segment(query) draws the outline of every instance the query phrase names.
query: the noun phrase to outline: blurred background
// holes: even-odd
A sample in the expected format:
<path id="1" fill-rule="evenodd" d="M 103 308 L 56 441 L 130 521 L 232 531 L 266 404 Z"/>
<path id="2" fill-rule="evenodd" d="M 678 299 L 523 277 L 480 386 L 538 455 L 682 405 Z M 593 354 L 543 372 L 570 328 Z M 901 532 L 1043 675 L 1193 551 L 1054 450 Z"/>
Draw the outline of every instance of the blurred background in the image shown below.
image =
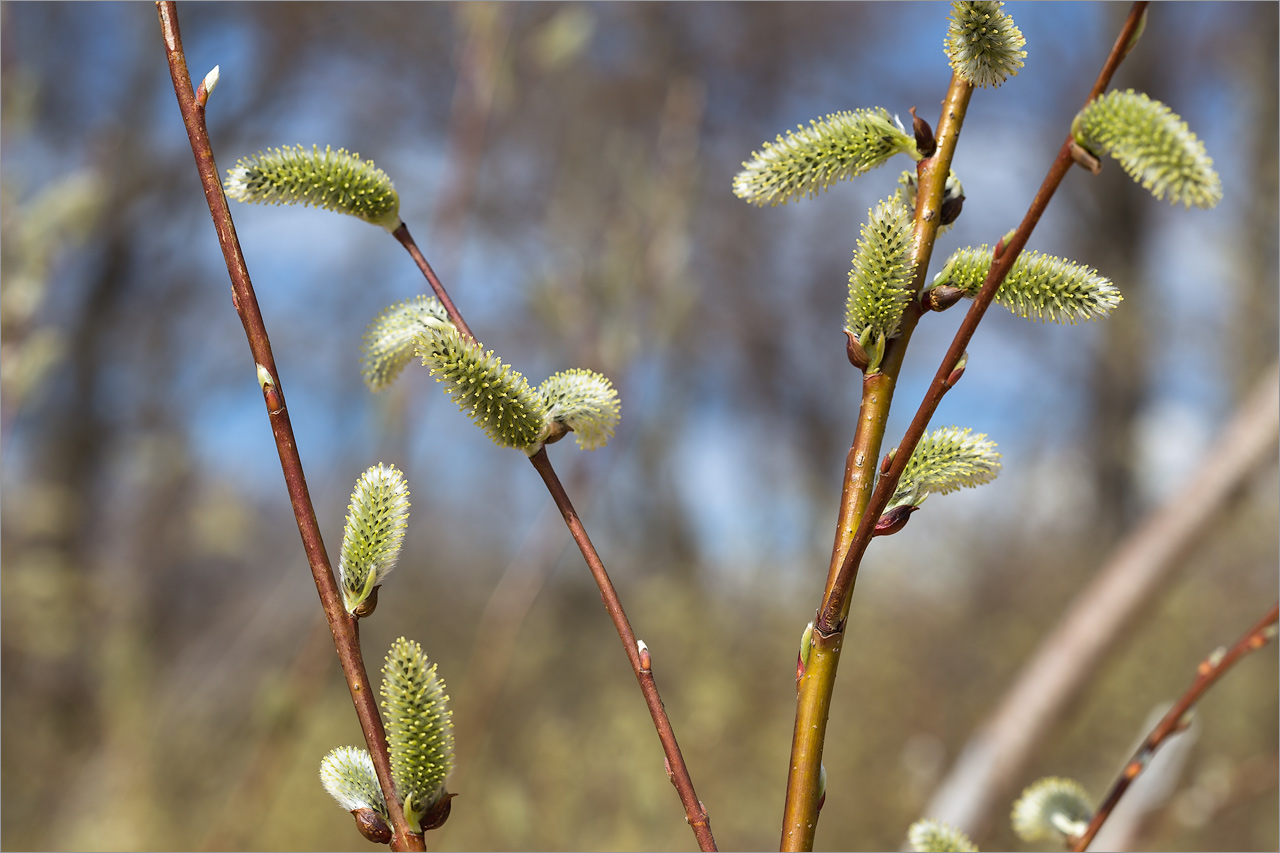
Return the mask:
<path id="1" fill-rule="evenodd" d="M 623 423 L 607 449 L 584 454 L 565 441 L 550 452 L 648 647 L 667 708 L 722 849 L 776 847 L 793 720 L 796 645 L 819 600 L 860 389 L 841 335 L 848 265 L 866 210 L 894 190 L 905 159 L 802 203 L 760 210 L 732 196 L 731 177 L 765 139 L 833 111 L 878 105 L 935 120 L 950 73 L 942 49 L 949 7 L 940 3 L 179 4 L 191 73 L 222 69 L 207 115 L 219 166 L 283 143 L 343 146 L 377 162 L 400 189 L 402 215 L 479 337 L 534 382 L 571 365 L 603 371 L 621 391 Z M 2 502 L 3 848 L 8 849 L 363 849 L 368 846 L 316 780 L 322 754 L 361 738 L 296 532 L 256 380 L 171 86 L 152 4 L 8 3 L 2 5 Z M 990 713 L 1028 655 L 1121 538 L 1186 480 L 1235 407 L 1277 355 L 1277 5 L 1153 4 L 1144 38 L 1113 81 L 1165 101 L 1201 136 L 1223 179 L 1226 199 L 1210 212 L 1158 203 L 1109 161 L 1098 178 L 1073 170 L 1029 246 L 1096 266 L 1126 297 L 1108 322 L 1045 328 L 993 308 L 971 347 L 968 373 L 934 419 L 983 431 L 1000 444 L 1005 470 L 993 485 L 930 500 L 902 534 L 873 544 L 858 581 L 825 754 L 830 785 L 816 840 L 820 849 L 896 849 L 977 725 Z M 322 210 L 234 205 L 233 213 L 273 344 L 317 514 L 335 560 L 352 483 L 379 460 L 404 469 L 414 496 L 405 553 L 361 635 L 371 671 L 398 635 L 417 640 L 438 664 L 454 701 L 458 754 L 453 817 L 427 840 L 432 849 L 693 849 L 642 699 L 588 574 L 540 481 L 518 453 L 495 449 L 418 366 L 376 397 L 361 383 L 357 352 L 366 324 L 383 308 L 426 288 L 411 260 L 382 230 Z M 1277 595 L 1278 488 L 1274 455 L 1236 495 L 1038 750 L 1025 777 L 1072 775 L 1099 799 L 1131 751 L 1151 708 L 1182 693 L 1203 657 L 1250 626 Z M 1118 32 L 1127 4 L 1007 4 L 1027 39 L 1026 69 L 999 89 L 975 92 L 955 161 L 968 201 L 934 256 L 997 239 L 1020 220 Z M 1170 796 L 1144 826 L 1138 844 L 1151 849 L 1277 849 L 1277 666 L 1271 649 L 1244 661 L 1201 703 L 1201 732 Z M 911 344 L 887 441 L 901 434 L 962 316 L 960 309 L 924 318 Z M 988 850 L 1019 847 L 1000 814 L 976 841 Z"/>

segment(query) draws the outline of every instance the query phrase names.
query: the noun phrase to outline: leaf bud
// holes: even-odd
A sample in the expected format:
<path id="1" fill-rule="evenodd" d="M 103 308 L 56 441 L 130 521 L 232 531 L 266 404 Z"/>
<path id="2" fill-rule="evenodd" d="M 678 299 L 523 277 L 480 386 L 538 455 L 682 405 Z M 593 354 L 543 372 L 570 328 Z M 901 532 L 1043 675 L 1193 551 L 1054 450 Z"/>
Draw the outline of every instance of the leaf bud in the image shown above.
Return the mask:
<path id="1" fill-rule="evenodd" d="M 257 376 L 270 415 L 277 415 L 283 410 L 284 404 L 282 395 L 269 370 L 261 364 L 256 364 Z"/>
<path id="2" fill-rule="evenodd" d="M 651 655 L 646 643 L 642 640 L 637 640 L 637 648 L 641 672 L 647 672 L 651 671 Z"/>
<path id="3" fill-rule="evenodd" d="M 968 354 L 966 350 L 957 361 L 946 382 L 948 388 L 953 387 L 963 375 L 967 366 Z"/>
<path id="4" fill-rule="evenodd" d="M 819 786 L 819 797 L 816 809 L 819 813 L 825 803 L 827 783 L 827 772 L 825 768 L 825 764 L 820 763 Z"/>
<path id="5" fill-rule="evenodd" d="M 202 108 L 206 106 L 209 97 L 215 89 L 220 77 L 220 66 L 215 66 L 205 77 L 199 85 L 195 94 L 197 105 Z"/>
<path id="6" fill-rule="evenodd" d="M 912 513 L 917 510 L 918 506 L 910 504 L 903 504 L 890 509 L 877 520 L 872 536 L 885 536 L 893 534 L 904 528 Z"/>
<path id="7" fill-rule="evenodd" d="M 927 121 L 916 115 L 915 107 L 911 107 L 909 112 L 913 120 L 913 130 L 918 151 L 922 158 L 932 157 L 936 150 L 936 141 L 931 127 Z"/>
<path id="8" fill-rule="evenodd" d="M 895 447 L 888 452 L 882 460 L 880 467 L 880 471 L 881 475 L 887 475 L 892 466 L 894 459 L 896 458 L 897 448 Z"/>
<path id="9" fill-rule="evenodd" d="M 1010 229 L 1010 230 L 1003 235 L 993 251 L 992 259 L 993 263 L 1001 258 L 1007 246 L 1012 240 L 1018 229 Z"/>
<path id="10" fill-rule="evenodd" d="M 1121 58 L 1126 57 L 1137 44 L 1145 31 L 1147 23 L 1147 11 L 1144 7 L 1137 26 L 1125 45 L 1121 54 Z"/>

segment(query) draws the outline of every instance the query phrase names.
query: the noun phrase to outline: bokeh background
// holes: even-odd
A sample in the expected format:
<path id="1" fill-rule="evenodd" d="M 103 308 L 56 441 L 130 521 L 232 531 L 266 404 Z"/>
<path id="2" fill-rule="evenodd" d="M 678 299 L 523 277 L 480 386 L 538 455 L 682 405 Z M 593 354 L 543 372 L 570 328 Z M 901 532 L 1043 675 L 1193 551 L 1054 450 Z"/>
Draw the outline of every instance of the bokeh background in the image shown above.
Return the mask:
<path id="1" fill-rule="evenodd" d="M 945 3 L 622 3 L 179 4 L 192 73 L 222 68 L 208 117 L 219 166 L 282 143 L 344 146 L 376 161 L 398 184 L 403 216 L 480 337 L 534 381 L 572 365 L 604 371 L 622 392 L 623 424 L 608 448 L 587 455 L 564 441 L 551 452 L 653 658 L 667 708 L 723 850 L 776 846 L 793 716 L 795 648 L 819 598 L 859 389 L 841 334 L 848 264 L 865 211 L 893 190 L 903 160 L 800 204 L 759 210 L 732 197 L 731 177 L 765 139 L 832 111 L 877 105 L 935 120 L 949 74 L 943 51 Z M 2 4 L 3 344 L 3 826 L 4 849 L 364 849 L 367 845 L 316 781 L 319 757 L 360 737 L 291 515 L 255 377 L 177 108 L 151 3 Z M 1277 349 L 1277 5 L 1270 3 L 1153 4 L 1145 35 L 1114 81 L 1166 101 L 1202 137 L 1223 178 L 1226 199 L 1211 212 L 1159 204 L 1109 163 L 1099 178 L 1072 171 L 1030 245 L 1097 266 L 1127 297 L 1110 321 L 1066 328 L 1033 325 L 994 308 L 975 340 L 966 376 L 935 418 L 986 432 L 1001 445 L 1006 469 L 992 486 L 931 500 L 902 534 L 871 547 L 858 584 L 826 749 L 829 791 L 816 842 L 821 849 L 892 849 L 1032 649 L 1123 536 L 1182 483 Z M 361 635 L 372 668 L 399 634 L 419 641 L 439 665 L 454 701 L 459 759 L 452 819 L 428 843 L 442 849 L 692 849 L 645 707 L 588 574 L 535 474 L 516 452 L 494 449 L 418 366 L 377 397 L 360 382 L 357 348 L 370 318 L 425 286 L 408 257 L 381 230 L 321 210 L 234 205 L 233 212 L 273 343 L 316 509 L 334 556 L 353 480 L 378 460 L 406 470 L 414 502 L 404 557 Z M 1182 693 L 1202 657 L 1256 620 L 1277 594 L 1277 473 L 1273 457 L 1233 499 L 1039 749 L 1027 776 L 1073 775 L 1099 798 L 1130 751 L 1151 708 Z M 968 202 L 936 254 L 996 239 L 1019 221 L 1121 25 L 1125 4 L 1007 4 L 1027 38 L 1027 67 L 1001 89 L 976 92 L 955 161 Z M 1277 848 L 1277 670 L 1271 649 L 1244 662 L 1202 703 L 1200 735 L 1169 797 L 1140 834 L 1149 849 Z M 888 439 L 900 434 L 960 319 L 960 310 L 924 318 L 909 352 Z M 977 841 L 989 850 L 1019 846 L 1000 818 Z"/>

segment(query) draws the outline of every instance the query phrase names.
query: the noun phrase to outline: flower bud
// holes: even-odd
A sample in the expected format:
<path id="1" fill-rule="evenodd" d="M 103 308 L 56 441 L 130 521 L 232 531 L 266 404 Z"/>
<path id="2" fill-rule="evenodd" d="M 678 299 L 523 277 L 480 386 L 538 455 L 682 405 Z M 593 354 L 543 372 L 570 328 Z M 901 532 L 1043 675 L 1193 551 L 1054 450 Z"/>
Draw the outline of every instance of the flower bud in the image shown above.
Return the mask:
<path id="1" fill-rule="evenodd" d="M 352 615 L 358 618 L 365 618 L 373 614 L 376 609 L 378 601 L 378 593 L 382 584 L 376 584 L 372 588 L 368 596 L 362 601 L 351 611 Z"/>
<path id="2" fill-rule="evenodd" d="M 1090 171 L 1094 176 L 1099 175 L 1102 169 L 1102 165 L 1099 159 L 1080 144 L 1076 140 L 1072 139 L 1070 143 L 1070 152 L 1075 163 Z"/>
<path id="3" fill-rule="evenodd" d="M 366 807 L 352 810 L 352 814 L 355 818 L 357 827 L 361 834 L 369 841 L 378 844 L 388 844 L 392 837 L 392 831 L 383 816 L 373 809 Z"/>
<path id="4" fill-rule="evenodd" d="M 856 368 L 860 370 L 866 370 L 869 364 L 867 353 L 852 332 L 846 329 L 845 333 L 847 337 L 847 356 L 851 364 Z"/>
<path id="5" fill-rule="evenodd" d="M 961 212 L 966 197 L 962 194 L 947 198 L 942 202 L 940 210 L 940 226 L 946 226 L 951 224 L 957 219 Z"/>
<path id="6" fill-rule="evenodd" d="M 458 795 L 451 793 L 445 793 L 427 810 L 422 819 L 422 828 L 424 832 L 437 829 L 443 826 L 451 814 L 451 800 Z"/>
<path id="7" fill-rule="evenodd" d="M 923 301 L 926 308 L 931 311 L 940 312 L 948 309 L 958 302 L 965 294 L 964 289 L 948 285 L 939 285 L 929 288 L 923 295 Z"/>

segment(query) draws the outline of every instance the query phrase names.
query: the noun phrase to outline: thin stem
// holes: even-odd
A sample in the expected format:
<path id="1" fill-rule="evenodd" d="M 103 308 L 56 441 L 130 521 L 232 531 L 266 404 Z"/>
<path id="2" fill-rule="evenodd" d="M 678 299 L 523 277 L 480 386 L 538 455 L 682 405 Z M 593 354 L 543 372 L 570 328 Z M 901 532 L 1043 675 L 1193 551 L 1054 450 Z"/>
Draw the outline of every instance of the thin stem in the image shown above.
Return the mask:
<path id="1" fill-rule="evenodd" d="M 650 669 L 642 667 L 635 636 L 609 577 L 551 463 L 544 447 L 529 459 L 542 478 L 562 515 L 596 582 L 607 610 L 614 624 L 645 698 L 667 761 L 669 775 L 679 795 L 700 850 L 707 851 L 716 849 L 706 809 L 698 799 L 689 773 Z M 410 235 L 406 225 L 402 223 L 392 235 L 409 251 L 459 332 L 472 340 L 476 340 L 442 284 Z"/>
<path id="2" fill-rule="evenodd" d="M 447 315 L 462 336 L 473 341 L 476 339 L 432 268 L 419 249 L 409 232 L 406 224 L 401 222 L 400 226 L 393 232 L 393 236 L 404 246 L 426 278 L 436 296 L 445 308 Z"/>
<path id="3" fill-rule="evenodd" d="M 401 809 L 394 807 L 398 801 L 392 777 L 385 733 L 361 654 L 356 620 L 345 611 L 315 516 L 267 332 L 240 247 L 209 140 L 204 107 L 196 100 L 180 36 L 175 2 L 156 2 L 174 88 L 232 285 L 233 302 L 243 324 L 259 378 L 290 499 L 309 564 L 353 702 L 388 808 L 394 833 L 393 850 L 425 850 L 423 836 L 410 830 Z"/>
<path id="4" fill-rule="evenodd" d="M 809 660 L 798 686 L 797 708 L 784 809 L 781 848 L 785 850 L 811 850 L 817 825 L 822 751 L 843 636 L 842 628 L 820 630 L 816 624 Z M 837 532 L 824 599 L 828 597 L 853 541 L 854 524 L 865 519 L 893 394 L 908 343 L 920 315 L 918 310 L 909 307 L 900 321 L 899 335 L 889 342 L 879 371 L 865 377 L 859 421 L 847 461 Z M 925 279 L 939 223 L 944 188 L 973 86 L 953 75 L 938 124 L 936 152 L 918 165 L 918 189 L 910 260 L 914 273 L 914 289 L 918 292 Z"/>
<path id="5" fill-rule="evenodd" d="M 1032 755 L 1043 745 L 1091 678 L 1096 678 L 1117 643 L 1155 596 L 1168 589 L 1174 572 L 1244 485 L 1276 456 L 1280 419 L 1280 364 L 1273 363 L 1262 375 L 1183 485 L 1118 544 L 1040 644 L 988 718 L 970 738 L 946 779 L 939 785 L 924 813 L 976 837 L 997 812 L 1004 810 Z"/>
<path id="6" fill-rule="evenodd" d="M 664 751 L 670 777 L 678 792 L 701 851 L 717 850 L 706 810 L 698 799 L 654 680 L 650 657 L 641 658 L 637 640 L 610 579 L 551 463 L 545 446 L 530 458 L 561 513 L 599 588 L 601 597 L 618 634 L 644 696 Z"/>
<path id="7" fill-rule="evenodd" d="M 1001 284 L 1022 250 L 1056 190 L 1074 162 L 1070 149 L 1072 139 L 1069 133 L 1022 222 L 998 258 L 994 260 L 984 284 L 954 337 L 916 414 L 899 444 L 891 468 L 877 483 L 867 511 L 863 515 L 849 549 L 827 596 L 815 626 L 815 631 L 830 632 L 840 625 L 848 611 L 848 601 L 861 559 L 870 540 L 876 521 L 891 497 L 910 457 L 942 399 L 950 388 L 949 379 Z M 1104 91 L 1129 48 L 1143 18 L 1147 2 L 1135 2 L 1085 103 L 1087 105 Z"/>
<path id="8" fill-rule="evenodd" d="M 1187 690 L 1144 740 L 1113 785 L 1102 805 L 1095 813 L 1084 833 L 1072 841 L 1070 850 L 1083 851 L 1088 847 L 1130 785 L 1143 771 L 1156 751 L 1167 739 L 1183 730 L 1190 723 L 1190 713 L 1203 694 L 1243 657 L 1263 647 L 1275 637 L 1277 621 L 1280 617 L 1279 601 L 1227 651 L 1211 655 L 1198 666 L 1196 678 Z"/>

